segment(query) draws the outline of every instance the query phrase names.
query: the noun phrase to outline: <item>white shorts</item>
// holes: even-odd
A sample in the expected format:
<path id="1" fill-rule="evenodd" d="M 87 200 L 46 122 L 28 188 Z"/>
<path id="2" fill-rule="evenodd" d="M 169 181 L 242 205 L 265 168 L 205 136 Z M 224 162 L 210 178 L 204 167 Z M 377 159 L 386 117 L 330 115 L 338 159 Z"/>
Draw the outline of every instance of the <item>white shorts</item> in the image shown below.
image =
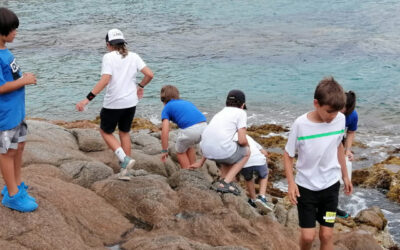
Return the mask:
<path id="1" fill-rule="evenodd" d="M 25 121 L 22 121 L 18 126 L 12 129 L 8 130 L 0 131 L 0 153 L 2 154 L 6 154 L 9 149 L 17 149 L 18 147 L 18 143 L 26 141 L 27 129 L 27 125 Z"/>
<path id="2" fill-rule="evenodd" d="M 201 139 L 201 135 L 205 128 L 206 128 L 207 124 L 206 122 L 201 122 L 184 129 L 180 129 L 176 140 L 175 148 L 178 153 L 183 153 L 187 151 L 190 147 L 195 145 L 199 143 Z"/>

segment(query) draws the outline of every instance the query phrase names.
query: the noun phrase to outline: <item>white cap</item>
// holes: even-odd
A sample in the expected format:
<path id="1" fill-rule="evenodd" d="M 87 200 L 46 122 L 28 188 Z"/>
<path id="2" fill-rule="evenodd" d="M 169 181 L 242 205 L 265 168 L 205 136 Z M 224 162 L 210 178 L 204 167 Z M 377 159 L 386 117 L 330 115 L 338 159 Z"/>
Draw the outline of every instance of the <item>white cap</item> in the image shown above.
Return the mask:
<path id="1" fill-rule="evenodd" d="M 122 32 L 118 29 L 112 29 L 108 31 L 106 38 L 106 42 L 108 42 L 113 45 L 116 44 L 126 43 Z"/>

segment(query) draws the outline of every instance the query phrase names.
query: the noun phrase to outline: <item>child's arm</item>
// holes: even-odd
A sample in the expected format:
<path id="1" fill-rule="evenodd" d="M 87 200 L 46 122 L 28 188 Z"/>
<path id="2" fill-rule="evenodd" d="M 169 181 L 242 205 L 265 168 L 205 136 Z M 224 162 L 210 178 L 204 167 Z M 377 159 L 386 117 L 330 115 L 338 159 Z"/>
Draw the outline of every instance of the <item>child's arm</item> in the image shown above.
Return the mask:
<path id="1" fill-rule="evenodd" d="M 246 136 L 247 130 L 245 127 L 243 128 L 238 129 L 238 144 L 241 146 L 248 146 L 248 142 Z"/>
<path id="2" fill-rule="evenodd" d="M 263 149 L 260 149 L 260 152 L 266 157 L 268 157 L 268 153 L 265 149 L 261 148 Z"/>
<path id="3" fill-rule="evenodd" d="M 288 183 L 288 197 L 292 204 L 296 205 L 297 203 L 297 197 L 300 197 L 298 187 L 294 180 L 293 171 L 294 158 L 289 156 L 289 155 L 285 150 L 283 158 L 284 162 L 285 172 Z"/>
<path id="4" fill-rule="evenodd" d="M 341 142 L 340 145 L 338 147 L 338 160 L 341 167 L 342 177 L 344 185 L 344 191 L 346 195 L 350 195 L 352 193 L 353 189 L 353 187 L 351 182 L 349 179 L 348 174 L 345 157 L 343 144 Z"/>
<path id="5" fill-rule="evenodd" d="M 351 151 L 352 144 L 355 136 L 355 131 L 347 131 L 347 133 L 345 143 L 345 155 L 348 156 L 349 160 L 352 161 L 353 161 L 354 157 L 352 152 Z"/>
<path id="6" fill-rule="evenodd" d="M 144 77 L 140 83 L 138 84 L 139 88 L 137 90 L 137 94 L 139 99 L 141 99 L 143 97 L 144 91 L 144 87 L 152 80 L 154 75 L 150 68 L 146 66 L 141 71 L 144 75 Z"/>
<path id="7" fill-rule="evenodd" d="M 26 85 L 32 84 L 36 84 L 37 80 L 36 81 L 36 76 L 32 73 L 24 73 L 22 77 L 14 81 L 7 82 L 1 86 L 0 87 L 0 94 L 3 94 L 11 92 L 16 90 Z"/>
<path id="8" fill-rule="evenodd" d="M 162 124 L 161 141 L 162 147 L 162 151 L 161 158 L 162 162 L 165 162 L 167 157 L 168 157 L 168 148 L 169 130 L 169 125 L 170 127 L 169 120 L 167 119 L 163 119 Z"/>
<path id="9" fill-rule="evenodd" d="M 109 82 L 111 78 L 111 75 L 107 74 L 103 74 L 100 79 L 91 92 L 94 96 L 95 96 L 101 92 Z M 88 98 L 83 99 L 83 100 L 76 104 L 76 109 L 79 111 L 83 111 L 85 107 L 90 101 Z"/>

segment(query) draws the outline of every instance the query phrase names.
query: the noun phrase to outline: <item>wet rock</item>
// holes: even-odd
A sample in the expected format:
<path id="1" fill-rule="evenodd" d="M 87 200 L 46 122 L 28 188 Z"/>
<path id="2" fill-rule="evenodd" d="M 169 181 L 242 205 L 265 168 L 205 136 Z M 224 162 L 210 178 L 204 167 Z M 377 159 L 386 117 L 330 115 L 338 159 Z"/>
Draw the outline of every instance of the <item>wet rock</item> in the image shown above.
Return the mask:
<path id="1" fill-rule="evenodd" d="M 133 221 L 147 224 L 150 228 L 161 221 L 167 219 L 175 214 L 177 214 L 179 209 L 179 199 L 175 191 L 171 189 L 167 182 L 166 178 L 158 175 L 148 175 L 144 176 L 132 177 L 131 181 L 123 181 L 112 178 L 97 182 L 92 185 L 93 190 L 98 194 L 128 217 Z"/>
<path id="2" fill-rule="evenodd" d="M 99 162 L 75 161 L 72 161 L 61 164 L 60 169 L 70 177 L 72 178 L 72 182 L 77 184 L 83 187 L 88 188 L 95 182 L 105 179 L 113 174 L 113 170 L 109 167 L 103 163 Z"/>
<path id="3" fill-rule="evenodd" d="M 91 191 L 74 184 L 69 183 L 50 176 L 59 170 L 53 167 L 42 165 L 34 167 L 28 167 L 24 169 L 24 179 L 30 187 L 29 193 L 37 199 L 39 207 L 34 213 L 20 213 L 4 207 L 0 205 L 0 245 L 7 241 L 7 247 L 17 246 L 14 249 L 57 249 L 61 247 L 68 247 L 70 249 L 101 249 L 106 245 L 121 241 L 121 235 L 132 227 L 128 220 L 123 217 L 118 211 L 104 200 Z"/>
<path id="4" fill-rule="evenodd" d="M 343 249 L 360 250 L 380 250 L 382 249 L 373 237 L 368 233 L 364 231 L 360 230 L 348 233 L 343 233 L 336 236 L 334 240 L 335 249 L 338 247 L 342 247 Z"/>
<path id="5" fill-rule="evenodd" d="M 86 152 L 90 152 L 101 151 L 106 150 L 108 147 L 104 141 L 99 131 L 98 130 L 90 129 L 74 129 L 73 128 L 72 133 L 76 138 L 78 142 L 79 148 L 79 150 Z"/>
<path id="6" fill-rule="evenodd" d="M 373 208 L 366 209 L 359 212 L 355 218 L 355 222 L 364 224 L 369 225 L 375 227 L 379 230 L 383 230 L 387 224 L 387 221 L 379 207 L 371 207 Z"/>
<path id="7" fill-rule="evenodd" d="M 46 144 L 50 144 L 54 147 L 56 146 L 64 148 L 73 149 L 78 149 L 78 145 L 76 140 L 72 133 L 64 128 L 44 121 L 32 120 L 27 120 L 28 130 L 27 142 L 38 142 Z"/>

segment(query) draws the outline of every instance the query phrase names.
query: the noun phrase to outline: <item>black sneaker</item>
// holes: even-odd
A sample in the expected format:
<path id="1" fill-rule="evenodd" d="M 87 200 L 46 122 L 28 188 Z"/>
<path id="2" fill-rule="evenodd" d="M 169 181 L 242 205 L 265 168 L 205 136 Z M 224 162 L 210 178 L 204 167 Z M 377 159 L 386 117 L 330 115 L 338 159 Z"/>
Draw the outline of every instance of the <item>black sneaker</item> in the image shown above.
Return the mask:
<path id="1" fill-rule="evenodd" d="M 346 211 L 339 209 L 337 209 L 336 216 L 340 218 L 348 218 L 350 216 Z"/>
<path id="2" fill-rule="evenodd" d="M 255 208 L 257 207 L 256 204 L 252 201 L 253 200 L 249 198 L 248 201 L 249 205 L 250 205 Z"/>

